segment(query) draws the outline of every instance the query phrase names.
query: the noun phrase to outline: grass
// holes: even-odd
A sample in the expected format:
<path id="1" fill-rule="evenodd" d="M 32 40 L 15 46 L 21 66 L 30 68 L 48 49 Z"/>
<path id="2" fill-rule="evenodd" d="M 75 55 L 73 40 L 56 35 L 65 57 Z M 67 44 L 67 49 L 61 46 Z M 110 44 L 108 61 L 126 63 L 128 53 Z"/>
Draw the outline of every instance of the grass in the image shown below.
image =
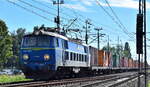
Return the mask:
<path id="1" fill-rule="evenodd" d="M 148 87 L 150 87 L 150 79 L 148 82 Z"/>
<path id="2" fill-rule="evenodd" d="M 26 81 L 30 81 L 32 79 L 26 79 L 24 75 L 0 75 L 0 83 L 6 83 L 13 82 Z"/>

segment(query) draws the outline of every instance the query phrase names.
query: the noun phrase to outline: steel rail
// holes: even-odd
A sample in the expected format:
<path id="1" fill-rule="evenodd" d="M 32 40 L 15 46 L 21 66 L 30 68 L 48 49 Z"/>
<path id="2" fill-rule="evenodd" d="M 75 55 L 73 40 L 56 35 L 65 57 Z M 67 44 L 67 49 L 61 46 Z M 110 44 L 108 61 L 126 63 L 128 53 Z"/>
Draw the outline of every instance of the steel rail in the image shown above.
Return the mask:
<path id="1" fill-rule="evenodd" d="M 43 87 L 47 86 L 45 87 L 49 86 L 47 87 L 51 86 L 55 86 L 68 85 L 80 84 L 81 86 L 86 87 L 85 85 L 91 83 L 98 82 L 96 81 L 101 81 L 103 83 L 111 80 L 115 78 L 121 78 L 122 76 L 126 77 L 127 76 L 131 76 L 135 74 L 136 74 L 138 73 L 129 72 L 131 73 L 127 72 L 129 73 L 123 73 L 115 74 L 107 75 L 99 76 L 91 77 L 77 78 L 66 79 L 58 80 L 53 80 L 42 82 L 27 83 L 23 84 L 17 84 L 13 85 L 15 84 L 6 85 L 3 87 Z"/>

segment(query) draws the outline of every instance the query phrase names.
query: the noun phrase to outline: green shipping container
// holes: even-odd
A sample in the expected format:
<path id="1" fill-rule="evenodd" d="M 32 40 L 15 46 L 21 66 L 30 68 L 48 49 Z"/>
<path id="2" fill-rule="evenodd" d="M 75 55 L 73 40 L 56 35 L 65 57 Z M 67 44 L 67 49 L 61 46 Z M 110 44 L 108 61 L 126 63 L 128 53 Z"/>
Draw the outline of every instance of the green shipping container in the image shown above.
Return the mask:
<path id="1" fill-rule="evenodd" d="M 119 67 L 120 62 L 120 58 L 118 54 L 117 53 L 113 53 L 112 57 L 112 61 L 113 67 Z"/>

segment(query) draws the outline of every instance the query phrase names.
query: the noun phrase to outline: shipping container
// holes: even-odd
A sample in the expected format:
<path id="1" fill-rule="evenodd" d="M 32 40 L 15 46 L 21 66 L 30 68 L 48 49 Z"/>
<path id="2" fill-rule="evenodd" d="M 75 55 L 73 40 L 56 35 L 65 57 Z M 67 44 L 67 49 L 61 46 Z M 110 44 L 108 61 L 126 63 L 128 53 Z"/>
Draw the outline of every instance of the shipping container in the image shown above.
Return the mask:
<path id="1" fill-rule="evenodd" d="M 141 60 L 141 67 L 144 68 L 144 62 L 142 61 L 144 61 L 142 57 Z"/>
<path id="2" fill-rule="evenodd" d="M 135 62 L 135 65 L 134 65 L 137 69 L 139 65 L 137 64 L 139 64 L 137 59 Z M 140 67 L 143 68 L 144 67 L 144 63 L 142 62 L 140 62 Z"/>
<path id="3" fill-rule="evenodd" d="M 135 61 L 133 59 L 133 66 L 135 69 Z"/>
<path id="4" fill-rule="evenodd" d="M 116 65 L 118 65 L 115 67 L 119 67 L 120 65 L 120 55 L 118 53 Z"/>
<path id="5" fill-rule="evenodd" d="M 137 68 L 138 68 L 138 61 L 136 60 L 134 60 L 134 67 Z"/>
<path id="6" fill-rule="evenodd" d="M 144 64 L 145 63 L 141 62 L 141 68 L 144 68 Z"/>
<path id="7" fill-rule="evenodd" d="M 108 52 L 109 56 L 108 58 L 109 60 L 108 59 L 109 67 L 113 67 L 113 63 L 112 54 L 111 52 Z"/>
<path id="8" fill-rule="evenodd" d="M 108 62 L 108 56 L 107 52 L 105 52 L 104 63 L 103 62 L 103 67 L 108 67 L 109 63 Z"/>
<path id="9" fill-rule="evenodd" d="M 120 63 L 121 61 L 121 67 L 128 67 L 128 58 L 124 57 L 122 57 Z"/>
<path id="10" fill-rule="evenodd" d="M 125 60 L 124 65 L 126 67 L 128 67 L 128 58 L 126 57 L 124 57 L 124 62 Z"/>
<path id="11" fill-rule="evenodd" d="M 136 63 L 134 59 L 133 61 L 133 67 L 135 68 L 136 67 Z"/>
<path id="12" fill-rule="evenodd" d="M 119 55 L 117 53 L 113 53 L 112 56 L 112 63 L 113 67 L 119 67 L 120 61 Z"/>
<path id="13" fill-rule="evenodd" d="M 105 55 L 105 51 L 103 50 L 99 50 L 98 53 L 98 65 L 102 67 L 103 67 L 104 61 L 105 57 L 104 59 Z"/>
<path id="14" fill-rule="evenodd" d="M 133 60 L 134 59 L 130 58 L 128 60 L 128 67 L 132 68 L 134 65 L 133 64 Z"/>
<path id="15" fill-rule="evenodd" d="M 124 58 L 123 56 L 120 60 L 120 67 L 124 67 Z"/>
<path id="16" fill-rule="evenodd" d="M 90 63 L 91 66 L 98 66 L 98 52 L 97 48 L 91 47 L 92 46 L 89 47 L 91 56 L 90 57 L 91 60 Z"/>
<path id="17" fill-rule="evenodd" d="M 132 61 L 132 69 L 134 67 L 133 62 L 133 58 Z"/>
<path id="18" fill-rule="evenodd" d="M 112 63 L 111 52 L 107 52 L 105 51 L 104 63 L 103 66 L 106 67 L 112 67 Z"/>

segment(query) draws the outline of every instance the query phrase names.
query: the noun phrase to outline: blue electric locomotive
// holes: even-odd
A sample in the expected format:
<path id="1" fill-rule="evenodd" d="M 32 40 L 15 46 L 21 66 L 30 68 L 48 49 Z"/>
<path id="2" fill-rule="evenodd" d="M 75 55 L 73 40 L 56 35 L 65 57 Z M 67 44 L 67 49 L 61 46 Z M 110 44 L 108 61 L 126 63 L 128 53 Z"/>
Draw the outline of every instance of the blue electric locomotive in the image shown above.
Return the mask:
<path id="1" fill-rule="evenodd" d="M 29 78 L 38 80 L 41 79 L 48 79 L 59 76 L 73 76 L 81 74 L 85 71 L 89 71 L 88 70 L 90 66 L 90 59 L 89 50 L 88 46 L 77 43 L 70 40 L 66 37 L 60 34 L 54 32 L 50 32 L 43 29 L 41 29 L 36 31 L 35 31 L 31 34 L 25 35 L 23 38 L 23 40 L 21 46 L 20 57 L 20 61 L 22 66 L 22 70 L 26 77 Z"/>

